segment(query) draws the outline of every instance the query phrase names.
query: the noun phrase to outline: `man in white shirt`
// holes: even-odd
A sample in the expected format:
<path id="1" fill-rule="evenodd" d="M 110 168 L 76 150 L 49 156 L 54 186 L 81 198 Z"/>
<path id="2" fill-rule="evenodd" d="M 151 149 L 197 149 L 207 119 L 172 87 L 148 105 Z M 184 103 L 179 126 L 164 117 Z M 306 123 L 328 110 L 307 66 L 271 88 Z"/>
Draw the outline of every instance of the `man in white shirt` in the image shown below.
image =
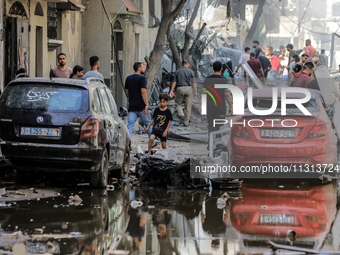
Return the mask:
<path id="1" fill-rule="evenodd" d="M 84 80 L 88 78 L 93 77 L 100 78 L 103 82 L 104 80 L 104 78 L 102 74 L 98 72 L 99 68 L 99 58 L 97 56 L 93 56 L 91 57 L 90 58 L 90 62 L 91 70 L 85 73 L 85 75 L 81 78 Z"/>
<path id="2" fill-rule="evenodd" d="M 237 73 L 240 68 L 242 64 L 246 64 L 249 59 L 250 61 L 250 49 L 249 47 L 245 47 L 245 54 L 243 54 L 240 56 L 239 63 L 237 67 L 235 72 L 232 73 L 235 75 Z"/>

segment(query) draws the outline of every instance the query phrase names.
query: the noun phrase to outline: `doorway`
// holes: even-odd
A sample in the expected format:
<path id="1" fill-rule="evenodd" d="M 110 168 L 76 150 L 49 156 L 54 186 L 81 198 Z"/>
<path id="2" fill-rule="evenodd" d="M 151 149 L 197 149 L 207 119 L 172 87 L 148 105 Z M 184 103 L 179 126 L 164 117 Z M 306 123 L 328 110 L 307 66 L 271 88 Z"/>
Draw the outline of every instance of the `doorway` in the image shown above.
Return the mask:
<path id="1" fill-rule="evenodd" d="M 115 95 L 116 97 L 115 99 L 118 107 L 122 106 L 123 104 L 123 98 L 125 95 L 123 87 L 124 85 L 122 80 L 123 78 L 123 32 L 115 32 L 115 37 L 114 35 L 115 41 L 115 54 L 117 54 L 117 57 L 115 58 L 114 73 L 114 79 L 116 87 L 115 91 L 116 91 Z M 118 63 L 117 61 L 118 58 Z"/>
<path id="2" fill-rule="evenodd" d="M 5 82 L 6 86 L 15 76 L 15 73 L 18 69 L 23 68 L 25 69 L 26 73 L 29 73 L 29 20 L 25 18 L 7 17 L 5 19 L 5 57 L 6 61 L 5 64 Z"/>
<path id="3" fill-rule="evenodd" d="M 43 75 L 43 28 L 38 26 L 36 28 L 36 53 L 35 60 L 36 64 L 35 69 L 35 76 L 38 77 L 42 77 Z"/>

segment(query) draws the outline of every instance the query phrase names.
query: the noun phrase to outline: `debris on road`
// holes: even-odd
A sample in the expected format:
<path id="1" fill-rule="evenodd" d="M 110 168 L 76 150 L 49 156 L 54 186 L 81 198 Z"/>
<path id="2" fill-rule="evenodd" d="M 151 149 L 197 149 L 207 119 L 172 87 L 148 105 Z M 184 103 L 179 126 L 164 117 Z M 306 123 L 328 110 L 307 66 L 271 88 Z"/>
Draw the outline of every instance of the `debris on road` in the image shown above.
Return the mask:
<path id="1" fill-rule="evenodd" d="M 171 160 L 166 160 L 156 157 L 147 155 L 139 154 L 135 155 L 139 160 L 136 165 L 136 169 L 135 173 L 140 185 L 147 186 L 163 186 L 163 188 L 165 184 L 168 188 L 203 188 L 208 186 L 206 179 L 202 178 L 191 178 L 190 169 L 190 159 L 185 160 L 182 164 L 178 163 Z"/>
<path id="2" fill-rule="evenodd" d="M 78 195 L 74 195 L 76 196 L 70 196 L 68 200 L 69 204 L 72 205 L 76 205 L 76 206 L 81 204 L 82 200 Z"/>
<path id="3" fill-rule="evenodd" d="M 132 200 L 130 204 L 131 206 L 131 207 L 135 209 L 136 208 L 140 207 L 144 204 L 142 203 L 144 202 L 140 201 L 133 200 L 133 202 Z"/>

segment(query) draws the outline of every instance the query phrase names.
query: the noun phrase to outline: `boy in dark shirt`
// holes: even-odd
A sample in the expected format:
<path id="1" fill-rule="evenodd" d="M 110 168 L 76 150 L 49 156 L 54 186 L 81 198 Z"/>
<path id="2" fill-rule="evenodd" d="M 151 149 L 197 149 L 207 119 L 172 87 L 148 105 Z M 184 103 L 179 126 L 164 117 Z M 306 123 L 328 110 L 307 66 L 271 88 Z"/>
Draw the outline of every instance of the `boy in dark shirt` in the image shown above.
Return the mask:
<path id="1" fill-rule="evenodd" d="M 148 150 L 149 154 L 151 154 L 151 150 L 153 143 L 153 142 L 156 137 L 160 138 L 162 144 L 162 148 L 166 150 L 166 139 L 167 133 L 171 125 L 171 123 L 173 119 L 171 111 L 167 108 L 167 106 L 169 99 L 169 95 L 164 93 L 159 95 L 160 103 L 160 107 L 156 108 L 154 112 L 153 117 L 150 123 L 146 129 L 144 130 L 145 134 L 148 131 L 152 124 L 154 124 L 153 127 L 151 135 L 149 141 Z"/>

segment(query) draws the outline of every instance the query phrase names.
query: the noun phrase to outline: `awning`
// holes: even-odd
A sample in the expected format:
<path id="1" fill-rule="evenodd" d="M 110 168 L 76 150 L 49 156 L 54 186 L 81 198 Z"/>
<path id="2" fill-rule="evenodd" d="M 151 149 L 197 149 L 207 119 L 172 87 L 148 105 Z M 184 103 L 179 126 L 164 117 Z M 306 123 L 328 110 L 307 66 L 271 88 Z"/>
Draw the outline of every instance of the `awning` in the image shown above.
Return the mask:
<path id="1" fill-rule="evenodd" d="M 57 5 L 57 9 L 60 10 L 65 10 L 80 11 L 81 9 L 85 9 L 85 6 L 84 6 L 77 1 L 73 0 L 68 0 L 68 2 L 58 2 Z"/>
<path id="2" fill-rule="evenodd" d="M 143 12 L 133 1 L 129 0 L 122 0 L 122 2 L 123 2 L 125 6 L 127 11 L 129 12 L 143 14 Z"/>

